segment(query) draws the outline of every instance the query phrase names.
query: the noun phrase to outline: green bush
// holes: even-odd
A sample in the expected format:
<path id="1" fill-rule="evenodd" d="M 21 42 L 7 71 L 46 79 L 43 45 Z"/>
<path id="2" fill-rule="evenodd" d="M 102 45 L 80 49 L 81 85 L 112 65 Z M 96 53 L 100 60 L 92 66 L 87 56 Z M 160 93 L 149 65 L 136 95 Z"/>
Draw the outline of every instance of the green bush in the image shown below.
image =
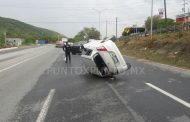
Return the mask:
<path id="1" fill-rule="evenodd" d="M 126 41 L 126 42 L 130 41 L 130 37 L 128 36 L 122 36 L 118 39 L 121 41 Z"/>

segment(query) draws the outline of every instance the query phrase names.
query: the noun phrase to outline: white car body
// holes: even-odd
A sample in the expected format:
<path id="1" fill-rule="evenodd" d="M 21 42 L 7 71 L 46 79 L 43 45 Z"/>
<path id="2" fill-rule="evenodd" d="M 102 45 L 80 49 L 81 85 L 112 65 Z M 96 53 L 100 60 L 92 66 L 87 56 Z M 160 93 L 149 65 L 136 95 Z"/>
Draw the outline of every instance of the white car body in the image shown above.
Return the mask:
<path id="1" fill-rule="evenodd" d="M 110 40 L 93 40 L 88 43 L 83 45 L 85 50 L 87 50 L 84 52 L 86 53 L 81 56 L 83 61 L 86 68 L 89 73 L 97 75 L 102 77 L 109 76 L 117 75 L 124 72 L 130 68 L 130 65 L 126 63 L 122 55 L 114 42 Z"/>

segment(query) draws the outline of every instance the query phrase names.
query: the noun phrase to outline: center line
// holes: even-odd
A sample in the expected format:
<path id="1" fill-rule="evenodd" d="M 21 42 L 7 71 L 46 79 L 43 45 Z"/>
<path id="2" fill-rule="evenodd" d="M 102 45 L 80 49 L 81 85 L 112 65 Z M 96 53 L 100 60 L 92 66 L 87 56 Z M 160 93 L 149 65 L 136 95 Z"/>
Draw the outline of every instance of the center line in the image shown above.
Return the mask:
<path id="1" fill-rule="evenodd" d="M 39 114 L 37 119 L 36 122 L 44 122 L 49 108 L 55 92 L 55 89 L 51 89 L 51 90 L 48 95 L 45 101 L 41 110 L 40 114 Z"/>
<path id="2" fill-rule="evenodd" d="M 190 108 L 190 103 L 187 102 L 169 93 L 165 91 L 150 83 L 146 83 L 146 85 L 147 85 L 158 91 L 163 94 L 171 98 L 176 101 L 189 108 Z"/>

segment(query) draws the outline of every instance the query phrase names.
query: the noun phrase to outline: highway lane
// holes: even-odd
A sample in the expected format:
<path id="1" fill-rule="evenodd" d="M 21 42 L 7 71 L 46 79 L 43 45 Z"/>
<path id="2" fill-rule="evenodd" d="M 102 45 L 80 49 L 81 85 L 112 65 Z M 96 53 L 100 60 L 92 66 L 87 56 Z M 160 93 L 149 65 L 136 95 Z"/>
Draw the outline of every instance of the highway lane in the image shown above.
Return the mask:
<path id="1" fill-rule="evenodd" d="M 137 112 L 133 115 L 138 115 L 142 117 L 145 122 L 147 121 L 158 122 L 189 122 L 190 120 L 190 108 L 184 105 L 162 93 L 148 86 L 146 83 L 150 83 L 164 90 L 173 95 L 174 95 L 182 100 L 184 100 L 189 103 L 190 103 L 190 95 L 189 97 L 190 92 L 189 85 L 190 77 L 185 75 L 181 75 L 184 73 L 182 72 L 180 73 L 172 72 L 162 68 L 153 66 L 152 65 L 148 65 L 142 62 L 140 62 L 134 59 L 128 58 L 128 60 L 133 66 L 138 67 L 144 67 L 144 74 L 142 75 L 137 74 L 133 72 L 132 71 L 133 76 L 129 73 L 120 77 L 122 79 L 117 79 L 113 84 L 113 85 L 124 99 L 127 99 L 129 109 L 131 108 L 132 109 L 132 113 Z"/>
<path id="2" fill-rule="evenodd" d="M 20 101 L 33 87 L 36 83 L 40 75 L 47 69 L 48 69 L 55 60 L 59 54 L 59 52 L 55 49 L 53 45 L 45 45 L 47 46 L 36 47 L 38 48 L 33 48 L 6 53 L 0 55 L 0 99 L 0 121 L 9 121 L 9 120 L 16 110 L 16 108 Z"/>
<path id="3" fill-rule="evenodd" d="M 39 47 L 41 45 L 32 45 L 34 46 L 29 46 L 21 47 L 17 48 L 17 47 L 10 49 L 11 48 L 7 49 L 0 49 L 0 55 L 10 53 L 12 53 L 16 51 L 19 51 L 27 49 Z"/>
<path id="4" fill-rule="evenodd" d="M 61 122 L 59 121 L 67 122 L 131 122 L 190 122 L 190 108 L 183 103 L 190 103 L 190 96 L 189 98 L 190 90 L 189 88 L 190 84 L 190 77 L 182 73 L 176 73 L 158 66 L 150 65 L 141 61 L 128 57 L 125 59 L 132 64 L 132 69 L 129 71 L 114 78 L 101 78 L 88 74 L 84 68 L 80 56 L 72 56 L 72 64 L 65 64 L 62 50 L 59 50 L 59 55 L 53 65 L 40 76 L 37 83 L 29 93 L 21 100 L 16 113 L 12 120 L 15 121 L 35 121 L 39 118 L 49 122 Z M 148 85 L 147 83 L 154 85 L 166 92 L 161 92 Z M 51 90 L 55 91 L 49 100 L 48 98 Z M 44 114 L 39 114 L 43 111 Z M 49 101 L 45 106 L 43 105 Z"/>
<path id="5" fill-rule="evenodd" d="M 0 66 L 0 70 L 1 68 L 0 72 L 4 69 L 8 67 L 16 64 L 21 62 L 22 61 L 27 60 L 36 56 L 40 55 L 40 53 L 46 52 L 48 48 L 44 48 L 42 45 L 42 47 L 27 49 L 23 50 L 10 53 L 2 54 L 0 58 L 1 63 Z"/>
<path id="6" fill-rule="evenodd" d="M 125 56 L 127 62 L 131 62 L 132 66 L 131 70 L 124 73 L 113 78 L 100 78 L 96 76 L 90 75 L 85 71 L 80 55 L 72 56 L 72 60 L 71 64 L 64 64 L 64 54 L 61 49 L 56 49 L 52 46 L 48 46 L 46 47 L 42 47 L 33 50 L 31 56 L 26 56 L 26 54 L 20 53 L 16 53 L 3 58 L 2 61 L 7 62 L 14 59 L 16 54 L 18 57 L 13 62 L 18 63 L 29 57 L 34 56 L 34 58 L 0 73 L 1 82 L 0 93 L 1 98 L 5 98 L 4 100 L 0 100 L 1 109 L 2 108 L 0 116 L 1 120 L 5 120 L 10 117 L 9 121 L 19 121 L 23 122 L 27 121 L 30 122 L 43 120 L 49 122 L 128 122 L 190 122 L 190 109 L 187 104 L 190 103 L 190 88 L 189 90 L 190 82 L 190 76 L 179 69 L 179 73 L 169 70 L 158 65 L 156 66 L 146 62 Z M 3 63 L 2 67 L 5 68 L 7 63 Z M 42 52 L 37 54 L 41 56 L 36 56 L 36 52 Z M 155 87 L 160 89 L 162 90 L 155 89 Z M 7 74 L 12 74 L 11 76 Z"/>

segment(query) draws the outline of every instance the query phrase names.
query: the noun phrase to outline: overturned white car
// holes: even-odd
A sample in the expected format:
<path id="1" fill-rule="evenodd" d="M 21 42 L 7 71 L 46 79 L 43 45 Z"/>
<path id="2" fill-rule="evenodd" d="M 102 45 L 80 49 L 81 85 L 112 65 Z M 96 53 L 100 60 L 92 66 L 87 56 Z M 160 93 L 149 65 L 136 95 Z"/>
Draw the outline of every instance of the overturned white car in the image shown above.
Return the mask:
<path id="1" fill-rule="evenodd" d="M 84 50 L 84 54 L 81 55 L 83 62 L 86 68 L 89 73 L 97 75 L 102 77 L 109 76 L 117 75 L 124 72 L 129 69 L 130 69 L 130 64 L 126 64 L 126 63 L 122 55 L 117 47 L 114 42 L 108 39 L 106 40 L 93 40 L 88 43 L 83 45 L 85 52 Z"/>

